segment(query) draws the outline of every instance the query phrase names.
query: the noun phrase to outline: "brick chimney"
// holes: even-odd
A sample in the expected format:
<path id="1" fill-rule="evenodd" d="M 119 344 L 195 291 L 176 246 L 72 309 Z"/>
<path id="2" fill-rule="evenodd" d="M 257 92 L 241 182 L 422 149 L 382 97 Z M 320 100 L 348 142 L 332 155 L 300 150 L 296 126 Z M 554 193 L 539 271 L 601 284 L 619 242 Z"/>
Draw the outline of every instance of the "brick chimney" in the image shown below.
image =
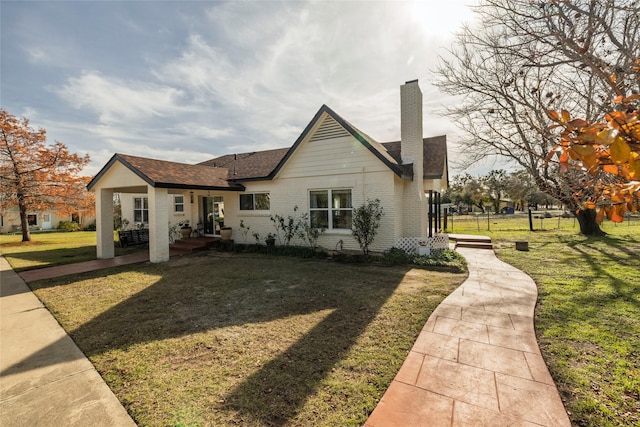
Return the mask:
<path id="1" fill-rule="evenodd" d="M 426 230 L 427 201 L 424 192 L 423 167 L 424 156 L 423 141 L 423 125 L 422 94 L 417 80 L 407 82 L 401 86 L 401 159 L 403 164 L 413 164 L 413 180 L 405 184 L 404 197 L 404 225 L 403 230 L 405 237 L 420 237 L 425 236 Z"/>
<path id="2" fill-rule="evenodd" d="M 423 174 L 423 125 L 422 94 L 417 80 L 407 82 L 401 86 L 401 159 L 403 164 L 409 164 L 413 163 L 414 178 L 422 178 Z"/>

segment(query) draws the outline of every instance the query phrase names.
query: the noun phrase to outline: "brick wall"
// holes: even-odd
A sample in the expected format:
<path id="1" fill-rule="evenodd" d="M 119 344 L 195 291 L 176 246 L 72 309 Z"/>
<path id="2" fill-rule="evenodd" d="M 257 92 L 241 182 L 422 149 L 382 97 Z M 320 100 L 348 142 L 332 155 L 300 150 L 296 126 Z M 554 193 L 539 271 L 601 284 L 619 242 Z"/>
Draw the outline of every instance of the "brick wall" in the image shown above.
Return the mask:
<path id="1" fill-rule="evenodd" d="M 424 194 L 423 167 L 423 128 L 422 95 L 417 79 L 401 86 L 401 155 L 404 164 L 413 163 L 413 181 L 405 182 L 403 194 L 403 226 L 402 231 L 403 237 L 424 236 L 426 228 L 426 215 L 427 201 Z"/>

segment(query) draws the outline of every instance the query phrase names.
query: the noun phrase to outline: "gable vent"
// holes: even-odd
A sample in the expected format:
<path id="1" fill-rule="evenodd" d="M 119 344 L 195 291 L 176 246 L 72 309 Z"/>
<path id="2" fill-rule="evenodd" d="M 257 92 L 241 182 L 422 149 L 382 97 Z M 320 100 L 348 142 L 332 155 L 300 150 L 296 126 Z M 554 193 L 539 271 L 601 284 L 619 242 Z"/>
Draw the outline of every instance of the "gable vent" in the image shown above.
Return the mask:
<path id="1" fill-rule="evenodd" d="M 348 136 L 351 135 L 340 124 L 331 117 L 327 117 L 316 131 L 310 140 L 312 142 L 331 139 Z"/>

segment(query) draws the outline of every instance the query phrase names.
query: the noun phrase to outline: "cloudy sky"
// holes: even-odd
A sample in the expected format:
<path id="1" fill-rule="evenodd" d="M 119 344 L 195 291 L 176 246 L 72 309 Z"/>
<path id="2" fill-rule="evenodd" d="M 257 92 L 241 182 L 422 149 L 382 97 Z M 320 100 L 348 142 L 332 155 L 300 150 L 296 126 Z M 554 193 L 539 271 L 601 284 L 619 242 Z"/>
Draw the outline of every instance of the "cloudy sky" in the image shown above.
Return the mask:
<path id="1" fill-rule="evenodd" d="M 90 154 L 92 163 L 84 172 L 93 176 L 115 152 L 192 163 L 227 154 L 291 146 L 323 103 L 379 142 L 399 140 L 399 86 L 408 80 L 419 79 L 424 96 L 425 136 L 449 135 L 450 157 L 455 156 L 455 126 L 435 112 L 449 101 L 428 83 L 438 55 L 452 44 L 452 32 L 473 18 L 468 6 L 473 0 L 423 1 L 188 1 L 0 1 L 1 27 L 1 65 L 0 86 L 1 106 L 13 115 L 29 117 L 33 126 L 47 129 L 49 141 L 60 140 L 73 152 Z"/>

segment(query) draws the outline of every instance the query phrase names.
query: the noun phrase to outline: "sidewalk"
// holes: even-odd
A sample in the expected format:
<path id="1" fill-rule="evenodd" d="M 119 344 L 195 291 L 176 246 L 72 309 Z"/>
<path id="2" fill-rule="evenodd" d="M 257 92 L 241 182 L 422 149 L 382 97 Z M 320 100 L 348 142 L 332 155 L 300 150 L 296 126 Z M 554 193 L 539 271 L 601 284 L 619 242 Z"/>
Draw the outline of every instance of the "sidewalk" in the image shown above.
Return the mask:
<path id="1" fill-rule="evenodd" d="M 537 426 L 570 427 L 570 421 L 540 353 L 533 328 L 533 318 L 537 295 L 535 283 L 529 276 L 496 258 L 493 250 L 458 247 L 458 251 L 468 260 L 469 278 L 439 305 L 428 320 L 400 370 L 365 425 L 366 427 L 419 426 Z M 0 256 L 0 425 L 59 426 L 136 426 L 88 360 L 5 260 Z M 106 266 L 103 259 L 97 265 L 87 264 L 40 270 L 39 274 L 67 274 Z M 142 262 L 133 258 L 114 262 Z M 37 280 L 27 275 L 24 280 Z"/>
<path id="2" fill-rule="evenodd" d="M 144 262 L 149 261 L 149 255 L 148 251 L 141 251 L 130 254 L 111 258 L 94 260 L 56 266 L 24 271 L 18 275 L 27 283 L 38 280 L 47 279 L 93 271 L 118 266 Z"/>
<path id="3" fill-rule="evenodd" d="M 0 256 L 0 426 L 89 426 L 93 427 L 110 426 L 136 426 L 128 414 L 89 361 L 53 317 L 12 269 L 4 258 Z"/>
<path id="4" fill-rule="evenodd" d="M 366 423 L 365 427 L 420 426 L 529 426 L 570 427 L 570 422 L 557 390 L 538 348 L 533 326 L 537 289 L 532 279 L 521 271 L 497 259 L 492 249 L 457 248 L 458 251 L 468 260 L 469 278 L 439 305 L 428 320 L 399 372 Z"/>

